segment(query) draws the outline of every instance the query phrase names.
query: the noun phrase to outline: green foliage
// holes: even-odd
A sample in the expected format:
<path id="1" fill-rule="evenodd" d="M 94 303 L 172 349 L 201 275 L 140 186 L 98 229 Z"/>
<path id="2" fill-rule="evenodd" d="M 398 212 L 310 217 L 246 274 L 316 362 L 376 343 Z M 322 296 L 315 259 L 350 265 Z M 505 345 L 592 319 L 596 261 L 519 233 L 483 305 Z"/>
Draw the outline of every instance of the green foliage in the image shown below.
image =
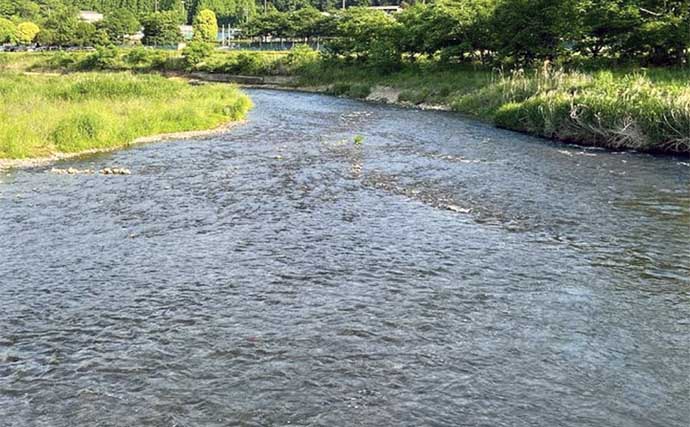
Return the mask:
<path id="1" fill-rule="evenodd" d="M 213 11 L 217 18 L 218 23 L 224 25 L 228 24 L 236 26 L 242 24 L 255 15 L 256 11 L 256 3 L 252 0 L 200 0 L 195 2 L 191 2 L 189 10 L 192 16 L 196 16 L 200 11 L 205 9 Z"/>
<path id="2" fill-rule="evenodd" d="M 671 87 L 661 88 L 643 75 L 631 75 L 615 79 L 611 73 L 602 73 L 593 77 L 554 71 L 532 77 L 512 76 L 504 81 L 506 87 L 524 84 L 523 79 L 562 81 L 553 87 L 553 82 L 538 88 L 525 99 L 513 101 L 500 106 L 495 114 L 494 120 L 500 126 L 550 138 L 615 148 L 622 148 L 646 151 L 665 151 L 690 152 L 690 92 L 685 89 Z M 573 80 L 587 80 L 587 86 L 578 91 L 566 91 L 567 83 Z"/>
<path id="3" fill-rule="evenodd" d="M 28 44 L 32 42 L 36 37 L 40 30 L 38 26 L 31 22 L 23 22 L 17 25 L 15 34 L 15 38 L 19 43 Z"/>
<path id="4" fill-rule="evenodd" d="M 75 152 L 96 148 L 112 148 L 126 145 L 138 137 L 163 133 L 213 128 L 228 121 L 242 119 L 251 106 L 250 100 L 230 85 L 206 85 L 197 87 L 156 76 L 136 76 L 128 74 L 76 74 L 58 77 L 21 75 L 0 72 L 0 115 L 8 119 L 0 121 L 0 158 L 15 158 L 44 156 L 59 152 Z"/>
<path id="5" fill-rule="evenodd" d="M 390 16 L 381 11 L 358 7 L 353 7 L 340 12 L 337 19 L 336 38 L 329 45 L 330 54 L 347 56 L 350 60 L 366 61 L 374 47 L 381 43 L 389 43 L 394 35 L 397 22 Z"/>
<path id="6" fill-rule="evenodd" d="M 182 54 L 189 69 L 191 69 L 200 65 L 210 57 L 214 50 L 213 44 L 198 40 L 194 40 L 185 47 Z"/>
<path id="7" fill-rule="evenodd" d="M 320 54 L 306 45 L 296 45 L 290 50 L 285 59 L 285 62 L 291 71 L 296 72 L 317 63 L 320 58 Z"/>
<path id="8" fill-rule="evenodd" d="M 536 59 L 553 59 L 562 53 L 565 48 L 564 41 L 571 40 L 578 27 L 572 24 L 576 21 L 576 2 L 569 0 L 502 0 L 498 4 L 492 21 L 495 28 L 501 28 L 496 33 L 497 49 L 503 57 L 523 63 L 529 63 Z"/>
<path id="9" fill-rule="evenodd" d="M 169 57 L 169 55 L 165 52 L 148 48 L 138 47 L 130 50 L 122 56 L 122 61 L 126 68 L 134 70 L 157 70 L 164 69 Z"/>
<path id="10" fill-rule="evenodd" d="M 61 8 L 52 12 L 43 23 L 42 30 L 39 34 L 38 40 L 41 45 L 52 45 L 65 47 L 79 44 L 75 40 L 75 34 L 79 34 L 80 22 L 76 17 L 76 13 L 73 9 L 67 8 Z M 82 25 L 82 34 L 84 27 Z"/>
<path id="11" fill-rule="evenodd" d="M 179 26 L 179 16 L 173 11 L 168 12 L 160 12 L 151 14 L 145 17 L 142 21 L 144 35 L 143 44 L 151 46 L 174 46 L 182 40 L 182 35 Z"/>
<path id="12" fill-rule="evenodd" d="M 93 52 L 86 56 L 84 60 L 79 63 L 79 68 L 87 70 L 95 70 L 118 69 L 118 50 L 114 47 L 98 47 L 95 52 Z"/>
<path id="13" fill-rule="evenodd" d="M 342 82 L 332 84 L 329 88 L 328 93 L 338 96 L 347 96 L 347 97 L 363 99 L 367 97 L 371 92 L 371 87 L 369 84 L 359 83 L 346 83 Z"/>
<path id="14" fill-rule="evenodd" d="M 270 69 L 270 64 L 266 57 L 260 53 L 252 52 L 240 52 L 240 53 L 230 58 L 226 64 L 225 71 L 232 74 L 259 75 L 264 74 L 268 74 Z"/>
<path id="15" fill-rule="evenodd" d="M 217 41 L 218 33 L 218 26 L 215 13 L 208 9 L 203 9 L 195 16 L 193 24 L 194 34 L 194 40 L 198 42 L 207 43 L 214 43 Z"/>
<path id="16" fill-rule="evenodd" d="M 15 42 L 17 29 L 14 23 L 8 19 L 0 18 L 0 44 Z"/>
<path id="17" fill-rule="evenodd" d="M 101 29 L 104 30 L 110 40 L 114 43 L 119 45 L 124 42 L 124 36 L 134 34 L 139 31 L 140 23 L 136 16 L 132 11 L 125 9 L 116 9 L 105 16 L 104 20 L 97 26 Z"/>

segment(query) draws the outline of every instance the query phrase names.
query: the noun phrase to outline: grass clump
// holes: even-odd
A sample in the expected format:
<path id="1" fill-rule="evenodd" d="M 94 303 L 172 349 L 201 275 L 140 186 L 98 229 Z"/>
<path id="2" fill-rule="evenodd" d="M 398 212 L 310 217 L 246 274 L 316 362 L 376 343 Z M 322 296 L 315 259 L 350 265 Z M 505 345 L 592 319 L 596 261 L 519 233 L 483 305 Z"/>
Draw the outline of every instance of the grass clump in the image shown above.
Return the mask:
<path id="1" fill-rule="evenodd" d="M 126 145 L 138 137 L 174 132 L 209 129 L 230 121 L 242 119 L 251 106 L 249 99 L 234 87 L 227 85 L 190 86 L 184 82 L 151 75 L 141 76 L 124 73 L 97 74 L 93 73 L 79 73 L 63 76 L 25 75 L 9 72 L 0 72 L 0 133 L 0 158 L 25 158 L 45 156 L 60 152 L 76 152 L 92 149 L 114 148 Z"/>
<path id="2" fill-rule="evenodd" d="M 595 145 L 618 149 L 686 153 L 690 153 L 690 89 L 687 85 L 659 84 L 641 73 L 615 77 L 610 71 L 588 75 L 558 71 L 544 70 L 529 76 L 514 74 L 500 79 L 478 93 L 458 98 L 453 105 L 457 111 L 477 112 L 477 105 L 484 104 L 479 113 L 493 120 L 498 126 L 565 141 Z"/>

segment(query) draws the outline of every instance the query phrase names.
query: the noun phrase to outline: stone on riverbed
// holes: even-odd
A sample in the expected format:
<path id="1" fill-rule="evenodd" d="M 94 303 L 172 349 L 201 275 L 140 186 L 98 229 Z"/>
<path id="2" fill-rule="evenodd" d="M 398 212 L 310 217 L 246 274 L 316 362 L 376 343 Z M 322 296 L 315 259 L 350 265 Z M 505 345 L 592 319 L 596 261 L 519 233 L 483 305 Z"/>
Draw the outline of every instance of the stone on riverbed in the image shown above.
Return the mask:
<path id="1" fill-rule="evenodd" d="M 132 172 L 128 169 L 124 168 L 119 168 L 115 167 L 117 168 L 107 168 L 101 169 L 100 173 L 104 175 L 130 175 L 131 173 Z"/>
<path id="2" fill-rule="evenodd" d="M 56 168 L 52 168 L 51 171 L 52 173 L 62 175 L 75 175 L 88 174 L 88 175 L 96 173 L 94 170 L 88 169 L 77 169 L 71 167 L 66 169 Z M 130 169 L 119 167 L 107 167 L 102 169 L 98 173 L 105 175 L 130 175 L 131 173 Z"/>
<path id="3" fill-rule="evenodd" d="M 65 174 L 69 175 L 86 174 L 92 174 L 93 172 L 92 170 L 88 169 L 84 169 L 82 170 L 70 167 L 70 168 L 65 169 L 55 168 L 51 169 L 52 173 L 65 175 Z"/>

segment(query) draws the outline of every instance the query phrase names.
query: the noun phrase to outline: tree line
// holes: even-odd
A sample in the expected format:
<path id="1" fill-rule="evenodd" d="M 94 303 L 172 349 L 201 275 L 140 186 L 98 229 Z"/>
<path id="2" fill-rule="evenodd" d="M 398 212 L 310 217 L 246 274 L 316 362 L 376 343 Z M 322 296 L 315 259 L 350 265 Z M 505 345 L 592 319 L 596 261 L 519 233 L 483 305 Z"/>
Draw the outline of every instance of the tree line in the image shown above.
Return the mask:
<path id="1" fill-rule="evenodd" d="M 316 37 L 328 40 L 326 52 L 356 62 L 392 68 L 404 60 L 413 61 L 421 56 L 432 56 L 443 62 L 473 62 L 485 64 L 528 64 L 544 60 L 559 61 L 583 61 L 611 63 L 633 63 L 647 65 L 674 65 L 687 63 L 690 46 L 690 1 L 684 0 L 438 0 L 408 5 L 399 13 L 390 15 L 375 10 L 355 7 L 324 14 L 310 7 L 284 12 L 274 9 L 256 16 L 245 25 L 245 32 L 248 36 L 308 39 Z"/>
<path id="2" fill-rule="evenodd" d="M 687 63 L 690 44 L 690 0 L 433 0 L 404 3 L 400 13 L 390 15 L 358 5 L 394 3 L 394 0 L 347 0 L 348 9 L 333 9 L 343 3 L 334 0 L 144 0 L 0 0 L 0 43 L 13 42 L 65 46 L 121 44 L 125 35 L 144 29 L 144 45 L 167 45 L 180 41 L 179 24 L 192 22 L 202 9 L 214 12 L 217 24 L 240 26 L 246 37 L 277 38 L 309 41 L 316 38 L 325 41 L 325 54 L 359 63 L 386 68 L 423 57 L 432 57 L 442 62 L 494 64 L 529 64 L 540 61 L 583 61 L 653 65 L 674 65 Z M 93 9 L 105 13 L 103 22 L 92 24 L 78 20 L 79 9 Z"/>

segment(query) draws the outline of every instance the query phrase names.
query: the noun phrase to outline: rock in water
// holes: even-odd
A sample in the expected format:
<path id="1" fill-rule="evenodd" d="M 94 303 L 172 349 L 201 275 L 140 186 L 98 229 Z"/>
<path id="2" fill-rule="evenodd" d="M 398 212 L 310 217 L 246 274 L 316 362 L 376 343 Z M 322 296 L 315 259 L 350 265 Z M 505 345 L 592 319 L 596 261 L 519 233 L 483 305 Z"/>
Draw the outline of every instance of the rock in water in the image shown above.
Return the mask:
<path id="1" fill-rule="evenodd" d="M 124 168 L 120 168 L 114 167 L 116 168 L 105 168 L 101 169 L 100 173 L 104 175 L 130 175 L 131 173 L 132 172 L 128 169 Z"/>
<path id="2" fill-rule="evenodd" d="M 469 213 L 472 211 L 470 209 L 462 208 L 458 206 L 454 205 L 448 205 L 446 208 L 451 211 L 459 213 L 465 213 L 463 214 Z"/>

